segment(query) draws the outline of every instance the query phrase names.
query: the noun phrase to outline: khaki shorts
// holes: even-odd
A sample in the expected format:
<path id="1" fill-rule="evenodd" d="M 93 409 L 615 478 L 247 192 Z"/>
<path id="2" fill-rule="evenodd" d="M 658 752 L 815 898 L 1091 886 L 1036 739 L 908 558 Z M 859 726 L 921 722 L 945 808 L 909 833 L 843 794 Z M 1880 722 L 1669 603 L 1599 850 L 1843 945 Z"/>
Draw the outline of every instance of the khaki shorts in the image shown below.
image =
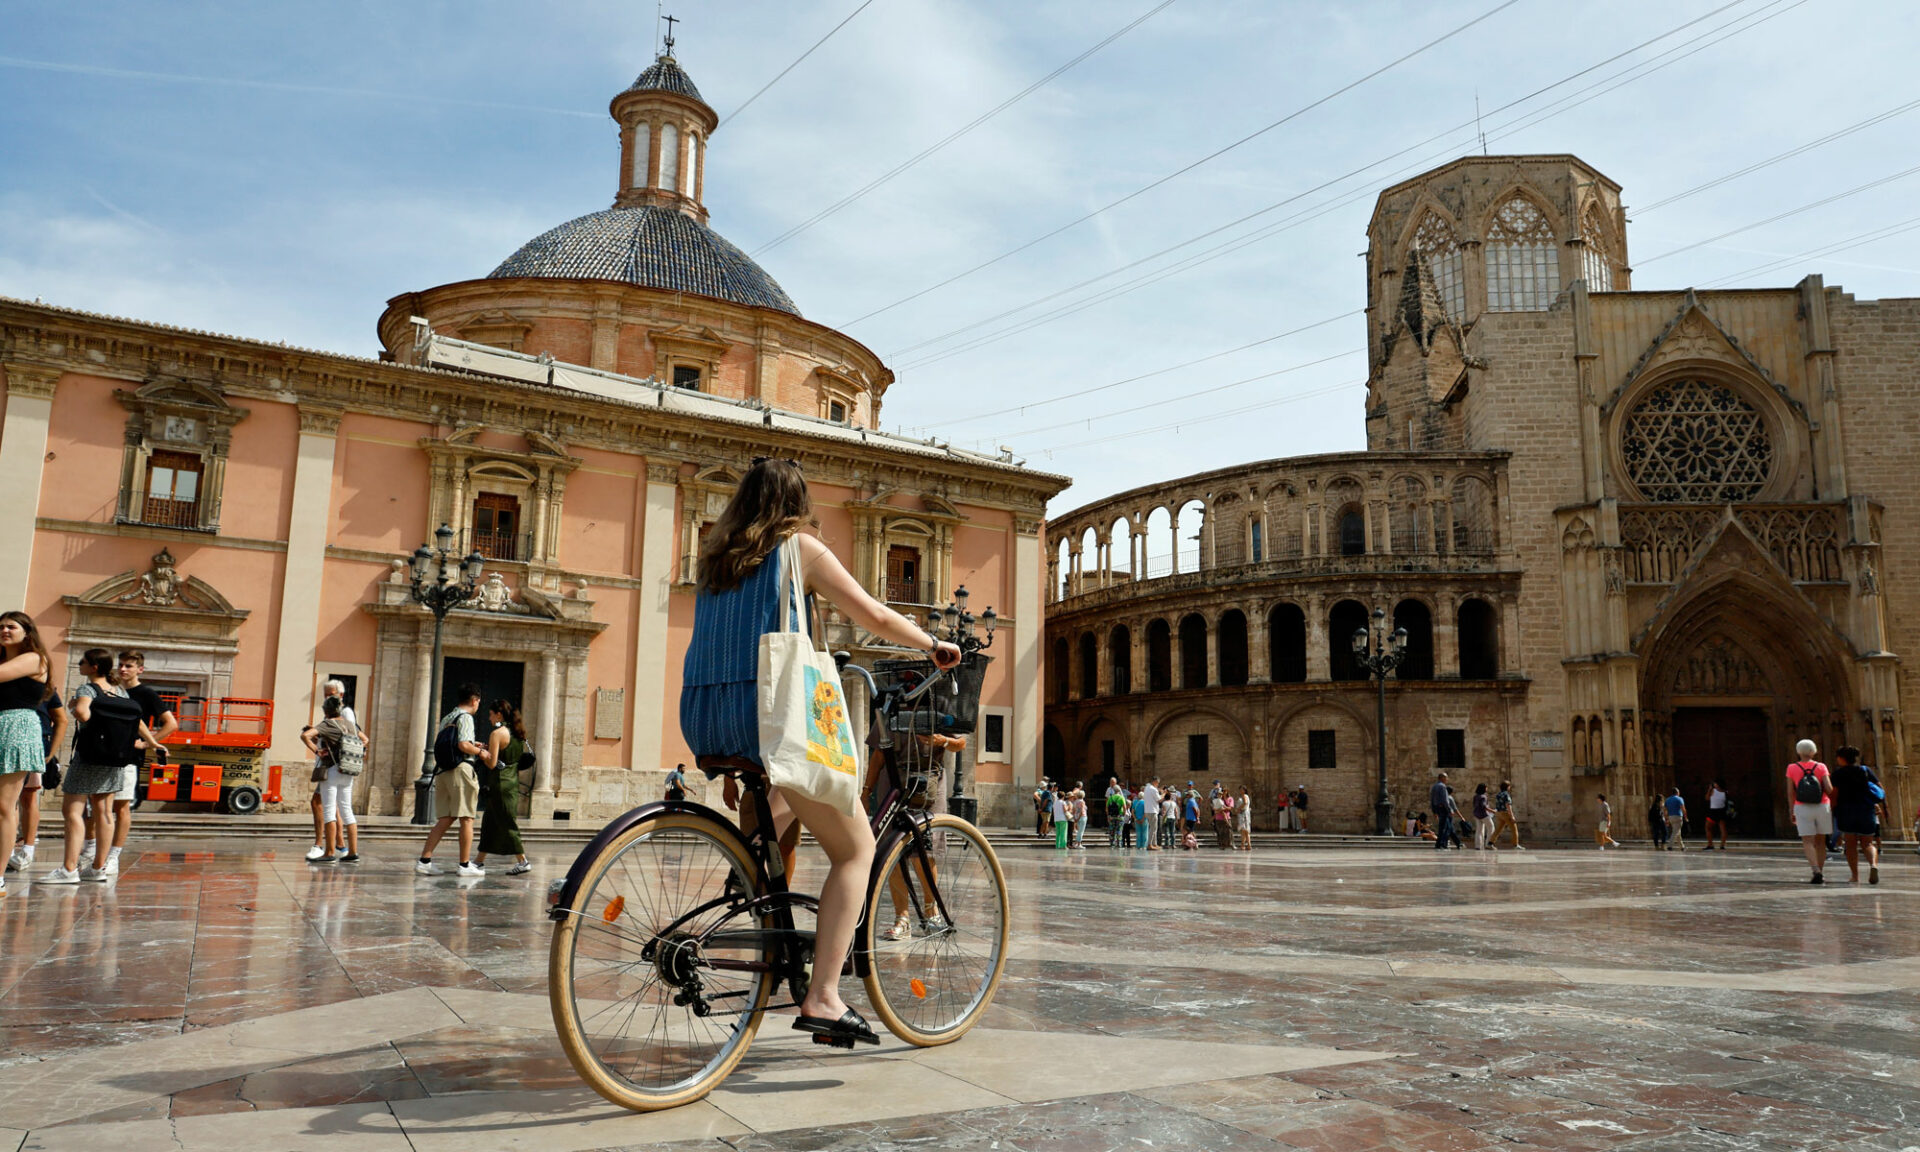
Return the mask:
<path id="1" fill-rule="evenodd" d="M 471 764 L 464 762 L 455 769 L 436 775 L 433 783 L 435 818 L 477 818 L 479 787 L 477 775 Z"/>

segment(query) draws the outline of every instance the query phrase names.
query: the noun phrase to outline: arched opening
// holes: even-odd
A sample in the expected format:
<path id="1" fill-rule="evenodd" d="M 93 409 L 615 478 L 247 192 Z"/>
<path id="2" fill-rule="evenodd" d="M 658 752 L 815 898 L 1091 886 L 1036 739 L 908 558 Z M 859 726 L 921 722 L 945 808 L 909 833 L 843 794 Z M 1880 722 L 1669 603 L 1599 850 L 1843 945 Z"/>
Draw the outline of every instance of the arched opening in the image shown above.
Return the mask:
<path id="1" fill-rule="evenodd" d="M 1111 670 L 1111 694 L 1116 695 L 1129 694 L 1132 690 L 1131 632 L 1124 624 L 1111 629 L 1108 642 Z"/>
<path id="2" fill-rule="evenodd" d="M 1411 247 L 1422 261 L 1446 308 L 1449 317 L 1457 323 L 1463 323 L 1466 319 L 1463 252 L 1449 224 L 1429 209 L 1423 217 L 1413 236 Z"/>
<path id="3" fill-rule="evenodd" d="M 1140 577 L 1136 569 L 1135 543 L 1129 521 L 1125 517 L 1115 520 L 1109 531 L 1109 567 L 1116 578 L 1135 580 Z"/>
<path id="4" fill-rule="evenodd" d="M 1334 605 L 1329 615 L 1328 641 L 1330 678 L 1335 681 L 1360 681 L 1368 679 L 1368 674 L 1357 662 L 1353 648 L 1353 638 L 1356 632 L 1367 627 L 1369 623 L 1368 609 L 1361 603 L 1351 600 L 1342 600 Z"/>
<path id="5" fill-rule="evenodd" d="M 1307 679 L 1307 631 L 1304 613 L 1299 606 L 1289 603 L 1274 605 L 1269 615 L 1269 656 L 1272 681 L 1276 683 L 1302 683 Z"/>
<path id="6" fill-rule="evenodd" d="M 1179 628 L 1181 675 L 1180 685 L 1183 690 L 1207 687 L 1207 627 L 1204 618 L 1196 613 L 1188 615 L 1181 620 Z"/>
<path id="7" fill-rule="evenodd" d="M 1082 699 L 1090 699 L 1099 695 L 1098 688 L 1098 670 L 1099 666 L 1097 641 L 1091 632 L 1082 634 L 1079 641 L 1079 652 L 1081 695 Z"/>
<path id="8" fill-rule="evenodd" d="M 1059 637 L 1053 642 L 1049 673 L 1052 703 L 1065 704 L 1069 701 L 1070 653 L 1067 638 Z"/>
<path id="9" fill-rule="evenodd" d="M 1064 538 L 1058 543 L 1055 573 L 1055 588 L 1056 598 L 1064 598 L 1073 592 L 1072 578 L 1071 557 L 1068 541 Z"/>
<path id="10" fill-rule="evenodd" d="M 1217 636 L 1220 684 L 1228 686 L 1242 686 L 1248 683 L 1248 634 L 1246 617 L 1239 609 L 1231 609 L 1221 615 L 1217 625 Z"/>
<path id="11" fill-rule="evenodd" d="M 1083 578 L 1083 590 L 1101 586 L 1107 582 L 1105 578 L 1106 566 L 1102 551 L 1100 538 L 1096 529 L 1090 526 L 1081 534 L 1081 567 Z"/>
<path id="12" fill-rule="evenodd" d="M 1067 769 L 1065 742 L 1059 731 L 1051 722 L 1045 726 L 1043 737 L 1043 773 L 1046 778 L 1057 782 L 1064 779 Z"/>
<path id="13" fill-rule="evenodd" d="M 1495 547 L 1493 498 L 1490 488 L 1480 477 L 1468 475 L 1456 479 L 1451 491 L 1452 548 L 1455 553 L 1470 555 L 1490 555 Z"/>
<path id="14" fill-rule="evenodd" d="M 1550 308 L 1559 291 L 1558 244 L 1551 224 L 1539 207 L 1526 197 L 1515 194 L 1500 204 L 1494 211 L 1484 246 L 1489 311 L 1536 311 Z"/>
<path id="15" fill-rule="evenodd" d="M 1131 758 L 1122 727 L 1104 714 L 1084 729 L 1086 736 L 1082 743 L 1074 779 L 1086 790 L 1090 815 L 1098 808 L 1104 816 L 1104 803 L 1096 803 L 1098 798 L 1103 797 L 1108 781 L 1116 778 L 1123 779 L 1130 774 Z"/>
<path id="16" fill-rule="evenodd" d="M 1493 607 L 1484 600 L 1469 598 L 1460 605 L 1457 618 L 1458 654 L 1461 679 L 1486 680 L 1497 678 L 1499 671 L 1499 641 L 1497 616 Z"/>
<path id="17" fill-rule="evenodd" d="M 1206 536 L 1207 506 L 1199 500 L 1192 500 L 1181 506 L 1177 516 L 1179 550 L 1177 571 L 1182 572 L 1196 572 L 1211 565 L 1211 558 L 1203 555 L 1203 546 Z"/>
<path id="18" fill-rule="evenodd" d="M 1364 511 L 1358 505 L 1349 505 L 1341 510 L 1338 520 L 1338 535 L 1339 553 L 1343 556 L 1359 556 L 1367 553 L 1366 525 Z"/>
<path id="19" fill-rule="evenodd" d="M 1395 555 L 1406 556 L 1431 551 L 1431 535 L 1425 485 L 1417 478 L 1410 476 L 1400 476 L 1391 486 L 1394 499 L 1389 513 L 1391 548 Z"/>
<path id="20" fill-rule="evenodd" d="M 1169 575 L 1172 571 L 1173 543 L 1172 514 L 1165 506 L 1154 508 L 1146 518 L 1140 550 L 1143 564 L 1140 579 L 1152 579 Z"/>
<path id="21" fill-rule="evenodd" d="M 1164 692 L 1172 689 L 1171 629 L 1165 619 L 1155 619 L 1148 624 L 1147 635 L 1148 691 L 1153 692 Z"/>
<path id="22" fill-rule="evenodd" d="M 1396 677 L 1401 680 L 1431 680 L 1434 676 L 1434 653 L 1432 615 L 1426 604 L 1418 600 L 1408 599 L 1397 604 L 1392 615 L 1395 629 L 1405 629 L 1407 636 L 1405 654 L 1396 672 Z"/>

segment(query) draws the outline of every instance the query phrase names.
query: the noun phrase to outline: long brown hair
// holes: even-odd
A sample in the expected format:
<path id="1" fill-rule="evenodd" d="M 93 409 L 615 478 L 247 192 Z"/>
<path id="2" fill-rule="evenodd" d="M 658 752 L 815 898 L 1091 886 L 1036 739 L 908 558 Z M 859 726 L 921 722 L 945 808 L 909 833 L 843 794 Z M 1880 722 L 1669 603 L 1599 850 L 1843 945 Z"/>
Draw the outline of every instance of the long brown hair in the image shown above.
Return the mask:
<path id="1" fill-rule="evenodd" d="M 508 729 L 511 738 L 525 741 L 526 736 L 522 716 L 517 708 L 509 700 L 503 698 L 494 700 L 489 706 L 489 711 L 502 717 L 502 724 Z"/>
<path id="2" fill-rule="evenodd" d="M 24 634 L 24 648 L 38 656 L 42 673 L 47 676 L 43 684 L 42 698 L 53 696 L 56 690 L 51 677 L 52 664 L 48 650 L 33 619 L 24 612 L 15 610 L 0 613 L 0 621 L 10 620 L 19 624 Z"/>
<path id="3" fill-rule="evenodd" d="M 761 458 L 750 468 L 736 492 L 709 531 L 700 553 L 697 572 L 698 585 L 708 592 L 723 592 L 738 586 L 782 541 L 811 520 L 811 501 L 801 467 L 792 460 Z"/>

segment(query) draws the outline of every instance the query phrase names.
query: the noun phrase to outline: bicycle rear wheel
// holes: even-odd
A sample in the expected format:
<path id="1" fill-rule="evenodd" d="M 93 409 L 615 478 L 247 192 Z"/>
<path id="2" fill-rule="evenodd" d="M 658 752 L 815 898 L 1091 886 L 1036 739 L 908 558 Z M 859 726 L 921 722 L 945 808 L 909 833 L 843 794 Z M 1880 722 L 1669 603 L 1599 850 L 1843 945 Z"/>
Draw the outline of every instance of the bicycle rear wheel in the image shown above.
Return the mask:
<path id="1" fill-rule="evenodd" d="M 922 857 L 912 836 L 900 838 L 890 846 L 867 902 L 864 931 L 871 964 L 864 982 L 871 1003 L 890 1031 L 910 1044 L 924 1047 L 949 1043 L 967 1032 L 987 1009 L 1004 973 L 1011 913 L 1009 893 L 998 859 L 985 837 L 972 825 L 951 815 L 934 816 L 925 827 L 926 855 Z M 896 936 L 894 929 L 904 916 L 904 931 Z"/>
<path id="2" fill-rule="evenodd" d="M 557 923 L 550 950 L 549 999 L 559 1039 L 577 1073 L 605 1099 L 633 1110 L 648 1111 L 678 1106 L 704 1097 L 734 1069 L 751 1044 L 774 982 L 770 918 L 730 914 L 728 895 L 756 891 L 755 866 L 734 829 L 713 818 L 685 813 L 663 813 L 642 820 L 605 847 L 589 865 L 567 914 Z M 759 972 L 714 966 L 715 962 L 764 964 Z"/>

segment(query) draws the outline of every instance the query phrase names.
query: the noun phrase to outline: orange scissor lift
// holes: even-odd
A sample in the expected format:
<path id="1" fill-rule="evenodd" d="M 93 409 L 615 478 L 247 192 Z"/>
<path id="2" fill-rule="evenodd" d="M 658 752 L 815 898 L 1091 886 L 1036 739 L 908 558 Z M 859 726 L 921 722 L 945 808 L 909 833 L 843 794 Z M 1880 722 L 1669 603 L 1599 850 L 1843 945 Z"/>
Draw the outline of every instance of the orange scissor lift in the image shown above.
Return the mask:
<path id="1" fill-rule="evenodd" d="M 270 744 L 274 703 L 269 699 L 237 697 L 218 698 L 184 697 L 162 694 L 180 724 L 165 740 L 172 763 L 149 763 L 147 799 L 158 802 L 199 802 L 213 804 L 217 810 L 240 815 L 257 814 L 263 802 L 281 802 L 281 767 L 265 765 L 265 752 Z"/>

